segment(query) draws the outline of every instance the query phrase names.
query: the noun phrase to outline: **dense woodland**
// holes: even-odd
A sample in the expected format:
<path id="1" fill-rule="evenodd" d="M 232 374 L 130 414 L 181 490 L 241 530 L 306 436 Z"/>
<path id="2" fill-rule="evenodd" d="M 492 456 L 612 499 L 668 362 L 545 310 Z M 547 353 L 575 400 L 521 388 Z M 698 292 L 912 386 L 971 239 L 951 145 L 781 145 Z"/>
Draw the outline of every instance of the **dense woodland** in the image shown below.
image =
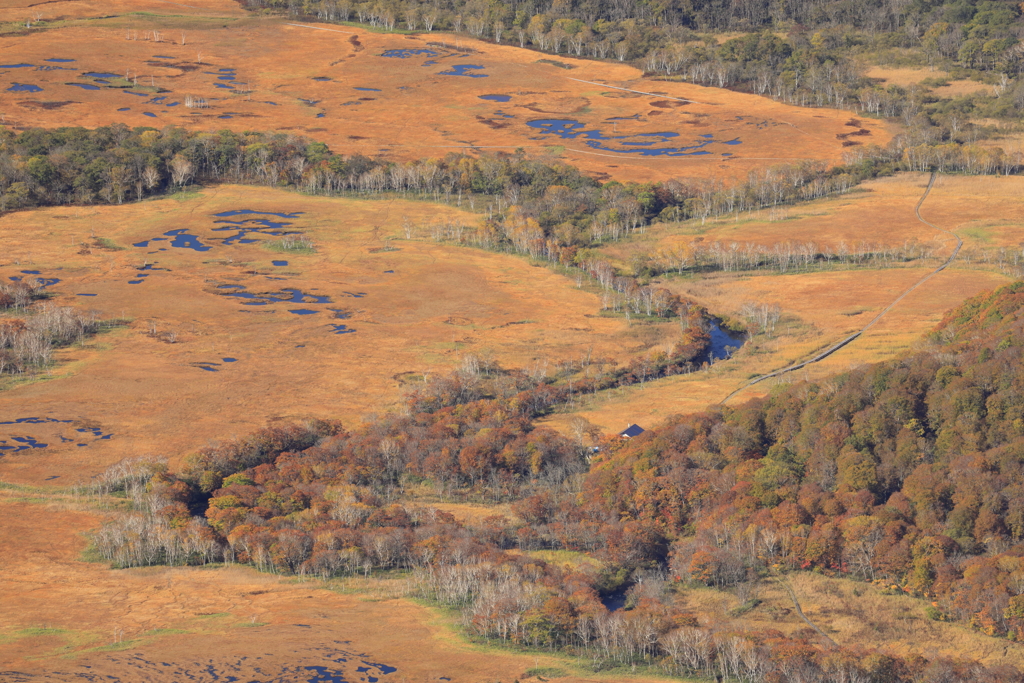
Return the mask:
<path id="1" fill-rule="evenodd" d="M 463 32 L 481 39 L 514 44 L 557 54 L 632 62 L 649 74 L 711 86 L 742 89 L 803 106 L 831 106 L 911 119 L 923 115 L 942 120 L 955 135 L 971 116 L 1019 119 L 1024 101 L 1024 83 L 1017 77 L 1024 66 L 1024 52 L 1020 40 L 1024 27 L 1020 4 L 1009 0 L 741 0 L 674 0 L 654 2 L 643 0 L 514 0 L 483 2 L 477 0 L 242 0 L 242 5 L 257 11 L 283 12 L 328 21 L 351 21 L 391 30 Z M 868 61 L 914 66 L 936 66 L 992 84 L 992 92 L 940 100 L 926 87 L 906 88 L 881 84 L 863 75 Z M 746 33 L 728 40 L 717 40 L 721 31 Z"/>
<path id="2" fill-rule="evenodd" d="M 498 641 L 565 649 L 599 662 L 648 663 L 671 671 L 748 681 L 835 680 L 891 681 L 1018 680 L 1017 672 L 923 658 L 900 660 L 851 645 L 836 647 L 809 631 L 803 635 L 710 631 L 677 599 L 693 586 L 737 587 L 802 569 L 873 582 L 922 599 L 921 610 L 933 619 L 959 621 L 991 636 L 1018 640 L 1024 633 L 1024 283 L 978 296 L 951 313 L 916 353 L 824 380 L 781 387 L 767 398 L 674 419 L 632 440 L 604 439 L 597 453 L 589 447 L 587 424 L 579 424 L 575 439 L 533 424 L 533 419 L 567 398 L 568 385 L 584 368 L 553 377 L 534 377 L 472 361 L 451 377 L 434 378 L 411 392 L 404 413 L 381 416 L 351 432 L 330 421 L 266 429 L 244 439 L 197 451 L 178 474 L 157 463 L 126 462 L 105 475 L 103 488 L 132 498 L 136 512 L 108 523 L 94 538 L 99 551 L 118 566 L 234 560 L 271 571 L 324 577 L 389 570 L 410 571 L 422 596 L 461 609 L 467 629 Z M 407 493 L 425 486 L 444 496 L 513 501 L 514 517 L 496 515 L 476 524 L 461 523 L 446 512 L 405 502 Z M 600 561 L 563 569 L 528 554 L 543 548 L 584 553 Z M 601 598 L 625 590 L 625 608 L 610 612 Z"/>

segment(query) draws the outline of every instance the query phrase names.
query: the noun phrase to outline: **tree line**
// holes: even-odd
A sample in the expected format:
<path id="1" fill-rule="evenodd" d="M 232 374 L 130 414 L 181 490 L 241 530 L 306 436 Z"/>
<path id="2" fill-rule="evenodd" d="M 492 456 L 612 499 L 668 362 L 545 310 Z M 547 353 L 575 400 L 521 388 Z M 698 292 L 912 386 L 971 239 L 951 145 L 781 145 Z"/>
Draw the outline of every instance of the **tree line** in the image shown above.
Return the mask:
<path id="1" fill-rule="evenodd" d="M 931 128 L 916 126 L 883 149 L 875 146 L 850 147 L 842 165 L 830 167 L 813 162 L 754 170 L 745 181 L 729 185 L 714 180 L 643 183 L 597 182 L 570 165 L 529 157 L 523 152 L 488 154 L 449 153 L 443 158 L 404 162 L 334 153 L 322 143 L 286 133 L 191 132 L 171 126 L 160 130 L 116 124 L 99 128 L 31 128 L 18 133 L 0 127 L 0 211 L 59 204 L 120 203 L 176 191 L 190 184 L 227 182 L 286 187 L 321 195 L 400 193 L 460 204 L 488 214 L 487 233 L 472 239 L 499 241 L 519 251 L 541 256 L 540 242 L 550 239 L 560 247 L 574 247 L 619 239 L 642 230 L 653 220 L 673 221 L 712 217 L 809 200 L 847 191 L 863 180 L 904 170 L 980 174 L 1020 172 L 1021 153 L 944 141 Z M 847 124 L 857 130 L 861 122 L 852 118 Z"/>
<path id="2" fill-rule="evenodd" d="M 292 188 L 312 194 L 370 196 L 391 192 L 468 206 L 487 215 L 474 226 L 450 221 L 430 227 L 433 239 L 517 253 L 575 269 L 579 276 L 590 276 L 602 291 L 603 308 L 634 316 L 677 317 L 680 303 L 666 292 L 620 274 L 593 247 L 644 232 L 650 223 L 715 218 L 787 205 L 847 192 L 863 180 L 904 170 L 939 170 L 969 173 L 1017 173 L 1022 165 L 1021 152 L 1006 154 L 1000 149 L 936 141 L 926 127 L 913 127 L 886 147 L 852 147 L 839 167 L 812 162 L 753 170 L 746 180 L 728 185 L 716 179 L 649 183 L 598 182 L 569 165 L 529 157 L 523 152 L 472 155 L 452 152 L 441 158 L 405 162 L 333 153 L 326 145 L 286 133 L 189 132 L 172 126 L 161 130 L 117 124 L 90 130 L 82 128 L 30 129 L 17 133 L 0 127 L 0 211 L 46 205 L 99 202 L 118 203 L 174 192 L 196 183 L 233 182 Z M 917 246 L 810 249 L 808 245 L 780 244 L 772 248 L 696 243 L 637 260 L 633 276 L 680 270 L 769 268 L 781 271 L 834 261 L 886 265 L 923 255 Z M 847 124 L 859 131 L 860 121 L 852 118 Z M 405 225 L 406 238 L 414 235 L 414 226 Z"/>

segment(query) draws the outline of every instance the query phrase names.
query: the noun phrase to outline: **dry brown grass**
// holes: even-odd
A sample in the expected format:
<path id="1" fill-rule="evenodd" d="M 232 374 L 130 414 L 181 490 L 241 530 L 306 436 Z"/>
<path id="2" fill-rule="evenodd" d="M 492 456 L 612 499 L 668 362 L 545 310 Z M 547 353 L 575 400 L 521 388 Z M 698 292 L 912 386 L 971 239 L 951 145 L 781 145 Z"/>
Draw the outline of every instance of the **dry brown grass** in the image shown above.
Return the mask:
<path id="1" fill-rule="evenodd" d="M 928 173 L 902 173 L 895 176 L 865 182 L 850 193 L 802 204 L 733 215 L 715 220 L 654 224 L 643 234 L 623 242 L 602 247 L 602 252 L 611 257 L 622 267 L 628 267 L 631 253 L 638 251 L 658 254 L 696 242 L 703 245 L 718 242 L 727 247 L 734 243 L 741 246 L 748 243 L 767 246 L 789 243 L 800 245 L 810 243 L 835 250 L 844 242 L 850 251 L 878 246 L 898 247 L 907 243 L 916 243 L 934 251 L 935 257 L 948 255 L 954 241 L 916 219 L 914 208 L 928 184 Z M 1024 178 L 1017 176 L 956 176 L 940 175 L 921 210 L 925 219 L 960 234 L 968 249 L 1021 246 L 1020 230 Z"/>
<path id="2" fill-rule="evenodd" d="M 34 2 L 30 0 L 0 0 L 0 22 L 16 21 L 20 22 L 31 21 L 33 25 L 37 21 L 49 22 L 145 12 L 149 13 L 191 16 L 243 17 L 247 14 L 236 1 L 230 0 L 191 0 L 181 3 L 164 0 L 60 0 L 45 2 Z"/>
<path id="3" fill-rule="evenodd" d="M 840 162 L 844 147 L 837 135 L 849 132 L 850 112 L 787 106 L 758 96 L 642 78 L 641 71 L 622 63 L 582 60 L 560 55 L 554 60 L 572 69 L 539 62 L 549 56 L 507 45 L 496 45 L 444 34 L 400 35 L 371 33 L 359 28 L 328 26 L 329 31 L 287 25 L 286 20 L 233 17 L 223 20 L 135 15 L 92 21 L 24 36 L 0 38 L 6 58 L 35 63 L 60 54 L 76 57 L 75 68 L 138 76 L 138 88 L 168 88 L 169 100 L 183 101 L 187 94 L 209 100 L 211 109 L 164 108 L 107 88 L 93 92 L 65 85 L 75 74 L 67 71 L 24 71 L 17 78 L 44 87 L 41 93 L 4 93 L 3 112 L 10 126 L 107 125 L 115 122 L 160 127 L 173 124 L 204 130 L 278 129 L 306 135 L 329 144 L 334 151 L 410 160 L 470 149 L 512 150 L 521 147 L 532 153 L 553 154 L 597 177 L 640 181 L 709 176 L 742 179 L 754 168 L 805 159 Z M 708 156 L 648 157 L 590 149 L 580 140 L 565 140 L 526 126 L 527 120 L 573 118 L 614 135 L 676 131 L 680 145 L 693 144 L 709 133 L 722 140 L 741 139 L 741 146 L 712 145 Z M 436 65 L 424 67 L 425 56 L 399 59 L 378 56 L 388 48 L 418 49 L 445 42 Z M 864 119 L 862 124 L 870 133 L 859 141 L 883 145 L 892 137 L 884 122 Z M 467 63 L 485 66 L 486 79 L 440 75 L 448 66 Z M 214 87 L 218 68 L 236 68 L 239 93 Z M 125 39 L 130 31 L 163 30 L 164 43 Z M 479 95 L 512 94 L 509 103 L 484 102 Z M 653 93 L 646 96 L 603 87 L 597 82 Z M 186 24 L 186 46 L 174 42 Z M 55 109 L 45 108 L 48 101 L 72 102 Z M 669 101 L 666 97 L 691 99 L 704 104 Z M 153 60 L 155 54 L 173 56 L 175 60 Z M 612 117 L 633 117 L 638 119 L 607 122 Z"/>
<path id="4" fill-rule="evenodd" d="M 935 86 L 929 86 L 933 94 L 940 98 L 953 98 L 981 92 L 991 92 L 992 86 L 973 80 L 965 79 L 949 80 L 949 73 L 945 71 L 925 68 L 898 68 L 878 66 L 872 66 L 865 73 L 870 78 L 879 79 L 883 85 L 898 85 L 902 87 L 909 87 L 930 79 L 940 79 L 947 82 L 947 85 Z"/>
<path id="5" fill-rule="evenodd" d="M 29 268 L 63 280 L 52 288 L 58 303 L 98 310 L 105 317 L 130 316 L 132 325 L 59 353 L 58 379 L 20 386 L 0 394 L 0 414 L 15 417 L 43 416 L 94 421 L 114 437 L 83 448 L 61 443 L 56 436 L 70 425 L 48 424 L 5 428 L 0 438 L 30 434 L 51 445 L 0 459 L 0 478 L 33 484 L 59 474 L 55 483 L 90 477 L 121 457 L 151 454 L 177 458 L 212 440 L 241 436 L 266 423 L 310 416 L 341 418 L 350 426 L 370 413 L 389 409 L 428 372 L 448 372 L 471 353 L 514 368 L 547 367 L 588 352 L 625 361 L 642 344 L 624 320 L 600 316 L 600 297 L 577 288 L 574 281 L 516 257 L 433 243 L 429 227 L 440 219 L 475 224 L 479 215 L 423 202 L 316 198 L 264 188 L 224 186 L 187 196 L 122 206 L 44 209 L 10 214 L 0 219 L 5 251 L 0 264 L 4 277 Z M 275 254 L 256 244 L 219 245 L 212 214 L 237 209 L 305 213 L 290 222 L 318 245 L 314 254 Z M 223 284 L 241 284 L 251 292 L 272 292 L 288 287 L 330 297 L 334 304 L 247 306 L 217 287 Z M 132 244 L 183 227 L 215 248 L 206 252 Z M 129 248 L 113 252 L 96 248 L 80 253 L 93 233 Z M 147 261 L 158 266 L 142 284 L 128 284 Z M 678 329 L 668 322 L 657 327 L 656 337 L 675 338 Z M 335 335 L 327 324 L 347 324 L 355 333 Z M 338 321 L 326 308 L 345 309 L 352 316 Z M 203 371 L 194 363 L 221 363 L 218 372 Z M 414 225 L 417 238 L 405 240 L 403 223 Z M 321 309 L 314 315 L 292 315 L 288 309 Z M 273 259 L 288 260 L 288 267 L 272 267 Z"/>
<path id="6" fill-rule="evenodd" d="M 492 357 L 508 367 L 531 367 L 591 352 L 622 361 L 675 334 L 671 325 L 658 326 L 650 340 L 641 328 L 598 315 L 599 299 L 560 276 L 517 258 L 433 244 L 422 229 L 440 218 L 475 222 L 474 213 L 417 202 L 312 198 L 260 188 L 223 187 L 188 196 L 121 207 L 57 208 L 18 213 L 0 218 L 3 275 L 30 268 L 59 278 L 58 301 L 134 318 L 133 325 L 62 353 L 57 377 L 0 393 L 0 415 L 79 418 L 116 436 L 83 449 L 59 446 L 60 424 L 24 426 L 51 447 L 0 458 L 0 480 L 33 483 L 84 479 L 129 454 L 179 456 L 214 439 L 244 434 L 265 423 L 316 416 L 357 421 L 371 412 L 390 409 L 423 372 L 448 371 L 470 353 Z M 84 91 L 67 85 L 71 71 L 23 72 L 18 81 L 42 84 L 43 93 L 3 93 L 0 111 L 13 126 L 180 125 L 203 130 L 285 129 L 327 142 L 334 150 L 407 160 L 473 148 L 525 148 L 573 163 L 596 177 L 638 181 L 682 177 L 744 178 L 750 170 L 794 159 L 840 160 L 849 112 L 801 109 L 727 91 L 643 79 L 632 66 L 556 57 L 574 69 L 539 63 L 537 53 L 442 35 L 407 36 L 319 31 L 248 17 L 230 1 L 91 1 L 42 4 L 46 20 L 68 19 L 61 28 L 0 37 L 5 59 L 35 63 L 51 57 L 73 57 L 75 69 L 132 73 L 141 88 L 167 88 L 173 101 L 192 95 L 210 99 L 212 110 L 159 107 L 112 90 Z M 409 680 L 509 680 L 533 665 L 565 666 L 557 660 L 466 647 L 434 613 L 401 599 L 410 589 L 404 577 L 300 583 L 240 567 L 111 570 L 77 559 L 100 516 L 61 496 L 50 507 L 21 500 L 46 494 L 0 491 L 0 594 L 4 608 L 0 665 L 37 674 L 88 665 L 94 674 L 123 673 L 130 656 L 182 664 L 212 658 L 220 667 L 247 655 L 266 664 L 325 663 L 323 652 L 337 642 L 394 666 Z M 750 343 L 737 357 L 706 372 L 612 392 L 579 411 L 610 432 L 633 420 L 649 427 L 666 416 L 714 403 L 753 374 L 783 366 L 859 326 L 925 270 L 898 270 L 720 277 L 665 284 L 733 317 L 746 300 L 778 301 L 786 313 L 777 338 Z M 911 214 L 924 181 L 911 175 L 867 185 L 865 192 L 802 207 L 790 221 L 724 221 L 702 227 L 705 239 L 752 241 L 866 240 L 891 244 L 934 238 Z M 933 640 L 995 661 L 988 639 L 913 616 L 920 604 L 866 593 L 854 601 L 851 584 L 803 575 L 792 579 L 809 615 L 842 642 L 877 643 L 900 637 L 911 650 Z M 991 272 L 954 268 L 940 275 L 849 348 L 801 376 L 816 377 L 904 350 L 950 306 L 1005 279 Z M 254 245 L 217 246 L 212 252 L 82 249 L 95 235 L 125 246 L 182 227 L 210 243 L 213 212 L 243 208 L 305 214 L 294 221 L 318 246 L 314 254 L 273 254 Z M 943 179 L 933 192 L 924 215 L 944 227 L 961 226 L 972 245 L 1016 246 L 1020 188 L 1016 179 Z M 744 140 L 732 157 L 651 158 L 596 154 L 578 142 L 538 137 L 525 120 L 575 117 L 591 126 L 634 114 L 640 118 L 615 124 L 617 134 L 676 130 L 687 140 L 704 133 Z M 256 292 L 292 287 L 331 296 L 357 333 L 337 336 L 326 328 L 326 313 L 294 317 L 283 304 L 253 309 L 218 294 L 215 286 L 234 282 Z M 438 39 L 477 51 L 424 69 L 421 59 L 395 60 L 377 56 L 387 48 L 418 48 Z M 801 629 L 769 585 L 765 603 L 742 619 L 750 627 Z M 727 594 L 696 590 L 685 597 L 712 622 L 733 604 Z M 423 501 L 471 524 L 508 508 Z M 693 236 L 693 225 L 652 228 L 645 244 L 664 247 Z M 251 96 L 214 88 L 218 68 L 235 68 Z M 484 64 L 486 80 L 437 75 L 451 63 Z M 0 1 L 0 21 L 23 21 L 28 4 Z M 130 642 L 131 654 L 88 651 L 110 643 L 115 631 Z M 155 259 L 160 268 L 142 285 L 127 285 L 139 265 Z M 892 134 L 882 123 L 865 119 L 869 142 L 885 144 Z M 635 96 L 566 77 L 658 93 Z M 164 32 L 163 42 L 124 39 L 154 29 Z M 405 220 L 421 227 L 420 239 L 402 240 Z M 537 554 L 552 562 L 579 563 L 575 554 Z M 514 95 L 507 105 L 478 99 L 491 92 Z M 698 100 L 681 107 L 654 106 L 668 97 Z M 194 366 L 236 357 L 214 374 Z M 153 14 L 77 21 L 131 10 Z M 631 246 L 608 253 L 625 260 Z M 758 385 L 739 399 L 771 388 Z"/>
<path id="7" fill-rule="evenodd" d="M 992 92 L 992 86 L 973 80 L 962 79 L 950 81 L 948 85 L 935 87 L 931 90 L 937 97 L 944 98 L 953 98 L 983 92 L 989 94 Z"/>
<path id="8" fill-rule="evenodd" d="M 952 249 L 951 240 L 916 220 L 913 211 L 927 181 L 923 174 L 904 174 L 865 184 L 863 191 L 794 208 L 792 219 L 781 221 L 725 220 L 708 224 L 701 235 L 705 241 L 773 243 L 813 241 L 820 245 L 846 240 L 852 247 L 862 239 L 873 244 L 898 245 L 909 239 L 933 245 L 937 259 L 893 269 L 836 270 L 784 275 L 771 274 L 719 273 L 696 279 L 666 278 L 659 284 L 704 303 L 712 311 L 739 319 L 744 302 L 779 303 L 784 314 L 773 338 L 756 337 L 728 361 L 720 362 L 706 371 L 612 391 L 583 404 L 577 412 L 609 432 L 619 430 L 632 421 L 651 427 L 673 414 L 697 411 L 720 401 L 752 377 L 796 363 L 861 328 L 890 302 L 936 266 Z M 1007 282 L 1009 278 L 986 266 L 978 268 L 958 262 L 914 292 L 857 340 L 822 362 L 796 372 L 795 376 L 764 382 L 743 390 L 732 402 L 766 394 L 776 383 L 798 379 L 820 379 L 863 363 L 878 362 L 912 349 L 919 339 L 940 321 L 944 313 L 969 297 Z M 1020 198 L 1024 183 L 1020 178 L 942 176 L 937 181 L 921 212 L 927 220 L 962 235 L 968 251 L 1004 246 L 1020 249 Z M 655 226 L 635 247 L 620 245 L 605 250 L 624 263 L 631 247 L 654 252 L 670 244 L 691 241 L 700 228 L 693 224 Z M 548 418 L 547 423 L 566 431 L 572 415 L 562 414 Z"/>
<path id="9" fill-rule="evenodd" d="M 1008 664 L 1020 667 L 1024 662 L 1024 653 L 1021 649 L 956 624 L 932 621 L 925 616 L 926 601 L 900 595 L 886 595 L 872 585 L 847 579 L 837 579 L 809 573 L 797 573 L 786 577 L 799 599 L 802 610 L 811 621 L 842 646 L 876 649 L 895 655 L 921 654 L 929 657 L 940 656 L 975 659 L 987 665 Z M 681 600 L 705 622 L 725 628 L 738 628 L 759 631 L 774 629 L 789 634 L 810 631 L 797 614 L 787 592 L 773 580 L 763 580 L 753 591 L 762 602 L 759 606 L 734 619 L 727 613 L 740 605 L 740 600 L 732 593 L 708 589 L 686 590 Z M 812 641 L 818 636 L 808 633 Z"/>
<path id="10" fill-rule="evenodd" d="M 745 386 L 749 378 L 795 364 L 862 327 L 892 300 L 929 271 L 917 268 L 908 269 L 796 275 L 713 278 L 685 288 L 718 312 L 737 314 L 744 301 L 779 302 L 784 316 L 773 339 L 755 338 L 727 361 L 720 361 L 707 370 L 609 391 L 587 402 L 574 412 L 553 415 L 542 422 L 567 433 L 572 415 L 579 414 L 608 432 L 619 431 L 632 422 L 651 428 L 671 415 L 697 412 L 723 400 L 734 390 Z M 946 311 L 973 295 L 1006 283 L 1008 278 L 993 272 L 952 269 L 931 280 L 927 288 L 917 290 L 864 335 L 825 360 L 789 375 L 747 387 L 729 401 L 733 403 L 767 394 L 776 384 L 799 380 L 817 381 L 866 363 L 882 361 L 913 348 L 922 335 L 934 327 Z"/>
<path id="11" fill-rule="evenodd" d="M 948 72 L 934 69 L 911 67 L 890 67 L 874 65 L 867 69 L 865 76 L 874 79 L 879 79 L 886 85 L 897 85 L 904 87 L 917 84 L 926 79 L 937 78 L 944 79 L 948 77 Z"/>
<path id="12" fill-rule="evenodd" d="M 181 671 L 215 670 L 253 679 L 287 666 L 324 666 L 357 676 L 359 661 L 381 662 L 399 668 L 390 681 L 436 681 L 441 675 L 463 682 L 511 680 L 532 666 L 567 666 L 559 660 L 541 655 L 518 655 L 469 645 L 454 635 L 447 622 L 425 608 L 398 597 L 408 589 L 405 579 L 347 579 L 324 584 L 318 581 L 296 581 L 238 566 L 211 568 L 149 568 L 118 571 L 77 559 L 86 543 L 81 534 L 99 525 L 100 518 L 89 512 L 58 511 L 43 505 L 18 502 L 10 491 L 0 491 L 0 556 L 5 557 L 0 586 L 5 618 L 0 630 L 0 669 L 55 676 L 45 680 L 70 680 L 69 672 L 88 670 L 94 675 L 137 676 L 136 680 L 182 680 Z M 351 666 L 336 661 L 337 649 L 360 654 Z M 572 675 L 562 680 L 573 683 L 596 680 Z"/>

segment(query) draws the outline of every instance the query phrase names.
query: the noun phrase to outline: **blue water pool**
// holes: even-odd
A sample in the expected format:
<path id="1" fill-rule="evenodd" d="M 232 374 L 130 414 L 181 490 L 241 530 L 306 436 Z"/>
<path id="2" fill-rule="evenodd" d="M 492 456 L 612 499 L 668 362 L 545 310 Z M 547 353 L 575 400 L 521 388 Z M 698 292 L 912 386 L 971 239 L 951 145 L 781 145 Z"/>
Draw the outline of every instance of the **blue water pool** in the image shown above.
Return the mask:
<path id="1" fill-rule="evenodd" d="M 64 84 L 67 85 L 77 87 L 87 90 L 101 90 L 100 86 L 94 84 L 74 83 L 68 83 Z"/>
<path id="2" fill-rule="evenodd" d="M 491 94 L 493 95 L 485 95 L 479 96 L 478 95 L 479 99 L 498 102 L 506 102 L 510 101 L 511 97 L 510 95 Z"/>
<path id="3" fill-rule="evenodd" d="M 163 234 L 174 238 L 170 243 L 172 247 L 189 249 L 202 252 L 209 251 L 212 247 L 202 244 L 197 236 L 188 234 L 186 229 L 174 229 Z M 135 247 L 145 247 L 149 246 L 149 242 L 161 240 L 167 238 L 154 238 L 137 243 L 133 243 Z"/>
<path id="4" fill-rule="evenodd" d="M 475 78 L 488 77 L 488 74 L 471 73 L 472 71 L 485 69 L 485 67 L 481 65 L 463 64 L 458 65 L 453 65 L 449 71 L 438 72 L 442 75 L 466 76 Z"/>
<path id="5" fill-rule="evenodd" d="M 701 134 L 695 144 L 683 146 L 655 147 L 655 145 L 664 145 L 680 135 L 676 132 L 661 132 L 620 135 L 610 134 L 599 129 L 587 129 L 586 125 L 576 120 L 568 119 L 545 119 L 527 122 L 527 126 L 540 130 L 544 134 L 552 134 L 564 139 L 582 139 L 588 147 L 610 152 L 639 154 L 645 156 L 689 156 L 708 155 L 714 153 L 706 148 L 714 144 L 737 145 L 742 143 L 739 139 L 719 140 L 710 134 Z M 615 142 L 617 146 L 605 144 L 607 142 Z"/>
<path id="6" fill-rule="evenodd" d="M 76 61 L 75 59 L 57 58 L 50 58 L 43 61 L 61 63 L 67 63 Z"/>
<path id="7" fill-rule="evenodd" d="M 118 78 L 119 74 L 108 73 L 104 72 L 85 72 L 81 75 L 88 77 L 105 79 Z"/>
<path id="8" fill-rule="evenodd" d="M 283 213 L 245 209 L 220 212 L 212 215 L 219 217 L 230 217 L 242 215 L 267 215 L 276 216 L 282 218 L 294 219 L 305 213 L 301 211 L 288 213 Z"/>
<path id="9" fill-rule="evenodd" d="M 385 50 L 380 56 L 392 58 L 399 58 L 404 59 L 419 55 L 424 55 L 434 57 L 439 56 L 439 53 L 433 50 L 421 48 L 419 49 L 395 49 Z"/>
<path id="10" fill-rule="evenodd" d="M 39 86 L 32 84 L 25 84 L 13 83 L 12 86 L 7 89 L 8 91 L 17 92 L 40 92 L 44 89 Z"/>

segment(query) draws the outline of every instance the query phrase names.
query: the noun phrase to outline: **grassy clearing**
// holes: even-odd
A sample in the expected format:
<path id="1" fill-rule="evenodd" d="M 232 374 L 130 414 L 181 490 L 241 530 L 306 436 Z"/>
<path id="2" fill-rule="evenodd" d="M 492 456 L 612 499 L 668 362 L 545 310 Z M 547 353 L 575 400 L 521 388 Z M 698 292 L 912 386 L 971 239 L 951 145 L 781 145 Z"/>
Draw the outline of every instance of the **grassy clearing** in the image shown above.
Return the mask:
<path id="1" fill-rule="evenodd" d="M 222 16 L 170 16 L 155 3 L 134 14 L 71 22 L 61 27 L 33 33 L 18 45 L 17 59 L 45 59 L 58 47 L 99 63 L 115 60 L 143 85 L 201 97 L 214 104 L 212 110 L 158 109 L 157 119 L 143 117 L 141 110 L 118 114 L 110 99 L 118 94 L 109 90 L 75 93 L 75 123 L 92 127 L 119 122 L 141 126 L 179 125 L 202 130 L 253 130 L 254 120 L 274 121 L 276 127 L 315 139 L 342 153 L 380 154 L 402 161 L 440 155 L 457 148 L 523 148 L 531 152 L 558 156 L 596 177 L 608 178 L 611 164 L 617 180 L 641 182 L 676 177 L 745 179 L 750 171 L 789 160 L 815 159 L 837 164 L 843 156 L 841 135 L 850 112 L 792 107 L 760 97 L 683 83 L 645 80 L 641 70 L 623 63 L 594 61 L 561 55 L 556 60 L 507 44 L 498 45 L 466 37 L 340 24 L 338 30 L 354 32 L 352 36 L 294 26 L 285 18 L 245 17 L 240 8 L 221 3 L 203 10 Z M 742 154 L 680 159 L 597 153 L 549 134 L 536 141 L 536 131 L 523 124 L 539 112 L 574 115 L 594 126 L 611 117 L 640 116 L 618 125 L 619 133 L 640 134 L 673 129 L 685 137 L 706 134 L 743 138 Z M 445 61 L 436 69 L 421 69 L 416 59 L 382 59 L 381 52 L 398 47 L 417 49 L 442 41 L 467 52 L 488 71 L 486 80 L 443 75 Z M 639 90 L 668 90 L 669 95 L 713 104 L 661 110 L 650 116 L 652 97 L 610 98 L 590 84 L 565 80 L 566 73 L 582 81 L 629 82 Z M 155 49 L 172 55 L 178 64 L 236 67 L 251 96 L 220 101 L 226 91 L 216 90 L 205 72 L 150 63 Z M 70 110 L 52 111 L 28 105 L 31 115 L 8 113 L 8 124 L 66 126 Z M 478 97 L 503 90 L 524 93 L 504 108 L 515 119 L 495 120 L 495 107 Z M 883 145 L 892 137 L 885 123 L 864 118 L 872 142 Z M 59 72 L 33 74 L 44 88 L 62 89 Z M 164 33 L 162 42 L 124 39 L 128 31 L 142 35 L 154 30 Z M 770 124 L 766 128 L 736 119 L 756 111 Z M 386 83 L 389 89 L 355 94 L 350 87 L 375 87 Z M 11 93 L 15 105 L 33 98 Z M 128 9 L 116 0 L 111 14 Z M 312 78 L 327 75 L 331 83 L 312 82 Z M 232 118 L 219 118 L 228 108 L 237 115 Z M 397 99 L 391 86 L 404 90 Z M 313 110 L 326 116 L 312 119 Z"/>
<path id="2" fill-rule="evenodd" d="M 93 653 L 115 652 L 133 649 L 144 641 L 141 639 L 130 639 L 104 645 L 77 651 L 69 656 L 76 656 L 84 654 Z"/>
<path id="3" fill-rule="evenodd" d="M 43 400 L 50 415 L 77 414 L 88 404 L 88 416 L 117 434 L 89 451 L 89 460 L 65 457 L 70 447 L 39 425 L 31 428 L 52 446 L 15 463 L 13 458 L 0 459 L 0 478 L 35 484 L 55 474 L 74 482 L 120 459 L 141 453 L 168 453 L 174 459 L 223 434 L 223 425 L 240 419 L 235 405 L 222 401 L 226 393 L 254 403 L 234 428 L 241 433 L 261 426 L 270 415 L 294 420 L 308 416 L 357 421 L 370 411 L 387 410 L 408 390 L 401 371 L 432 375 L 458 366 L 467 353 L 492 358 L 505 367 L 554 366 L 587 352 L 625 362 L 640 341 L 623 318 L 600 316 L 601 298 L 567 277 L 512 256 L 429 241 L 429 227 L 437 220 L 475 223 L 478 214 L 420 201 L 370 201 L 317 197 L 266 188 L 218 186 L 181 198 L 113 206 L 95 206 L 78 216 L 62 207 L 13 213 L 0 218 L 8 256 L 43 272 L 64 268 L 57 291 L 61 304 L 96 307 L 134 320 L 95 344 L 59 352 L 64 378 L 34 387 L 30 402 L 0 391 L 0 412 L 16 415 Z M 256 244 L 220 244 L 214 213 L 242 209 L 299 214 L 288 227 L 315 242 L 315 253 L 289 253 L 288 284 L 268 281 L 270 252 Z M 177 228 L 186 229 L 212 248 L 210 252 L 130 247 L 126 251 L 80 254 L 71 237 L 87 234 L 93 225 L 105 225 L 104 237 L 131 246 Z M 315 315 L 296 316 L 287 303 L 252 308 L 222 293 L 221 284 L 239 285 L 254 293 L 276 292 L 284 285 L 330 299 Z M 146 285 L 128 285 L 143 260 L 156 265 Z M 416 239 L 391 240 L 394 251 L 383 251 L 389 237 L 403 234 L 406 222 L 416 230 Z M 651 328 L 667 342 L 678 335 L 678 328 L 669 323 Z M 336 335 L 328 323 L 344 324 L 357 333 Z M 195 363 L 218 362 L 217 372 L 202 372 Z M 51 236 L 32 228 L 41 223 L 53 224 Z M 96 292 L 96 298 L 77 298 L 76 292 Z M 229 365 L 219 362 L 225 356 L 240 360 Z M 335 307 L 350 317 L 336 319 Z M 265 358 L 277 359 L 266 372 Z"/>

